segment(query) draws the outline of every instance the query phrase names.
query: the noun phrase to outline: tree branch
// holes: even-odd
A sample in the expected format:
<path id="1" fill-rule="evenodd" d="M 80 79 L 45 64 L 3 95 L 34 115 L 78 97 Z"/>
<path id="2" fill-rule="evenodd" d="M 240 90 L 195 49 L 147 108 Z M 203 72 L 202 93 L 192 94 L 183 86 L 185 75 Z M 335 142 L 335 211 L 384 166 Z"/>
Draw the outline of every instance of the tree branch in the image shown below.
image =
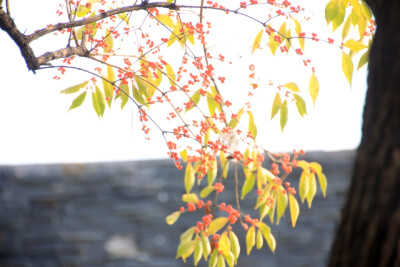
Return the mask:
<path id="1" fill-rule="evenodd" d="M 6 32 L 10 37 L 18 46 L 25 61 L 29 70 L 32 70 L 35 74 L 35 70 L 39 69 L 40 64 L 36 58 L 32 49 L 29 44 L 27 36 L 26 36 L 20 32 L 11 17 L 0 8 L 0 28 Z"/>
<path id="2" fill-rule="evenodd" d="M 175 10 L 177 10 L 179 7 L 173 3 L 163 2 L 157 2 L 155 3 L 148 3 L 144 5 L 143 4 L 125 7 L 119 8 L 114 9 L 97 15 L 92 17 L 80 20 L 70 22 L 66 23 L 60 23 L 56 25 L 52 25 L 47 27 L 32 34 L 27 36 L 28 42 L 31 42 L 49 33 L 63 29 L 72 28 L 88 24 L 104 19 L 113 15 L 140 10 L 160 7 Z"/>

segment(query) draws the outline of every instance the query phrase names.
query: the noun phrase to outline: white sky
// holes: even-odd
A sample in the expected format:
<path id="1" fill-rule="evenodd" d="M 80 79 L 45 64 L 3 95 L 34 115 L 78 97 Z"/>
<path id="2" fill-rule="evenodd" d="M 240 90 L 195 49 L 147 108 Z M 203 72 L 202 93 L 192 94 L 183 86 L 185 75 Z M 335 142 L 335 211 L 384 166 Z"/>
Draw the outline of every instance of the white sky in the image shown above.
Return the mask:
<path id="1" fill-rule="evenodd" d="M 56 81 L 52 79 L 54 72 L 44 70 L 34 74 L 28 71 L 24 61 L 17 47 L 4 32 L 0 33 L 0 164 L 16 164 L 58 162 L 83 162 L 161 158 L 166 157 L 167 150 L 162 137 L 157 133 L 147 142 L 140 130 L 141 126 L 136 115 L 132 116 L 133 110 L 132 105 L 122 111 L 117 107 L 106 111 L 104 118 L 99 119 L 89 104 L 67 113 L 73 97 L 59 94 L 62 89 L 83 81 L 76 72 L 70 74 L 68 80 Z M 359 144 L 361 133 L 361 119 L 366 87 L 366 68 L 361 69 L 356 75 L 351 89 L 348 85 L 341 71 L 340 50 L 330 49 L 326 50 L 326 45 L 319 42 L 318 46 L 310 46 L 306 52 L 310 50 L 318 54 L 311 58 L 317 67 L 317 75 L 321 88 L 315 108 L 308 102 L 308 115 L 302 120 L 293 109 L 283 135 L 280 130 L 278 117 L 271 122 L 269 118 L 272 99 L 265 100 L 260 98 L 261 106 L 255 110 L 259 131 L 257 139 L 264 147 L 274 151 L 291 150 L 295 148 L 303 148 L 307 150 L 330 150 L 353 149 Z M 27 28 L 28 33 L 49 23 L 49 18 L 54 23 L 55 16 L 49 16 L 43 8 L 47 4 L 34 1 L 24 1 L 23 5 L 11 0 L 11 11 L 21 29 Z M 47 40 L 37 44 L 37 55 L 46 50 L 51 41 Z M 285 75 L 291 75 L 302 78 L 302 74 L 293 69 L 283 66 L 286 71 Z M 259 29 L 254 29 L 251 40 L 244 40 L 249 48 Z M 310 74 L 306 73 L 304 79 L 308 81 Z M 273 76 L 279 79 L 282 73 Z M 48 1 L 57 7 L 53 1 Z M 325 50 L 318 50 L 321 46 Z M 35 14 L 36 11 L 44 14 Z"/>

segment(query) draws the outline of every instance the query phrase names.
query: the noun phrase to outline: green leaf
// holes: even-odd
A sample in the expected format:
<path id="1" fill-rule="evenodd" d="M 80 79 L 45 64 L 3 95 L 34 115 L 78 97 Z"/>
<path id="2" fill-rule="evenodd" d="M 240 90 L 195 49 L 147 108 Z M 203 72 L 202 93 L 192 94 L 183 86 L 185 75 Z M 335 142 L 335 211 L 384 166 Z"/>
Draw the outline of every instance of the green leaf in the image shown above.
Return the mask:
<path id="1" fill-rule="evenodd" d="M 226 266 L 225 261 L 223 255 L 220 255 L 218 259 L 217 266 L 218 267 L 224 267 Z"/>
<path id="2" fill-rule="evenodd" d="M 200 197 L 202 198 L 206 198 L 208 195 L 214 191 L 214 186 L 210 186 L 212 185 L 208 186 L 202 189 L 200 193 Z"/>
<path id="3" fill-rule="evenodd" d="M 337 0 L 332 0 L 326 5 L 325 10 L 325 18 L 328 25 L 334 19 L 335 19 L 338 13 L 338 7 Z"/>
<path id="4" fill-rule="evenodd" d="M 310 175 L 303 171 L 300 178 L 299 185 L 299 195 L 302 202 L 303 203 L 309 192 L 310 188 Z"/>
<path id="5" fill-rule="evenodd" d="M 357 70 L 364 66 L 369 60 L 369 50 L 367 50 L 360 58 L 358 65 Z"/>
<path id="6" fill-rule="evenodd" d="M 307 115 L 306 104 L 302 97 L 296 94 L 293 94 L 294 97 L 296 101 L 296 105 L 299 113 L 301 116 Z"/>
<path id="7" fill-rule="evenodd" d="M 61 91 L 60 93 L 67 94 L 75 93 L 79 91 L 79 90 L 83 88 L 87 85 L 89 81 L 84 81 L 86 82 L 83 82 L 79 84 L 69 87 Z"/>
<path id="8" fill-rule="evenodd" d="M 85 91 L 82 93 L 74 99 L 68 111 L 75 108 L 79 107 L 83 102 L 85 99 L 87 91 Z"/>
<path id="9" fill-rule="evenodd" d="M 345 75 L 351 87 L 352 82 L 353 70 L 353 63 L 351 57 L 347 54 L 343 52 L 342 53 L 342 68 L 343 72 Z"/>
<path id="10" fill-rule="evenodd" d="M 262 248 L 263 244 L 263 237 L 262 233 L 258 228 L 256 235 L 256 247 L 258 250 Z"/>
<path id="11" fill-rule="evenodd" d="M 254 40 L 252 48 L 252 52 L 253 54 L 255 50 L 258 49 L 262 39 L 264 30 L 263 28 L 262 30 L 259 31 L 261 32 L 259 32 Z"/>
<path id="12" fill-rule="evenodd" d="M 77 17 L 82 17 L 86 15 L 90 12 L 90 8 L 88 8 L 84 5 L 79 5 L 76 13 Z"/>
<path id="13" fill-rule="evenodd" d="M 129 85 L 124 83 L 123 84 L 122 80 L 119 86 L 121 100 L 122 100 L 121 104 L 121 108 L 122 110 L 128 101 L 129 99 Z"/>
<path id="14" fill-rule="evenodd" d="M 271 115 L 271 121 L 276 114 L 277 114 L 280 109 L 282 105 L 281 98 L 280 99 L 280 94 L 278 93 L 276 93 L 273 103 L 273 105 Z"/>
<path id="15" fill-rule="evenodd" d="M 215 248 L 211 254 L 211 256 L 209 262 L 209 267 L 216 267 L 218 263 L 219 257 L 218 250 L 216 249 Z"/>
<path id="16" fill-rule="evenodd" d="M 246 195 L 254 188 L 255 182 L 255 177 L 254 173 L 251 173 L 247 179 L 245 179 L 245 180 L 242 187 L 241 196 L 242 201 Z"/>
<path id="17" fill-rule="evenodd" d="M 233 267 L 235 265 L 235 261 L 234 256 L 232 252 L 233 251 L 228 251 L 230 252 L 226 255 L 224 255 L 225 260 L 228 264 L 229 267 Z"/>
<path id="18" fill-rule="evenodd" d="M 249 118 L 248 132 L 250 132 L 255 140 L 256 137 L 257 135 L 257 128 L 255 123 L 254 122 L 254 117 L 251 111 L 249 111 L 251 110 L 247 111 Z"/>
<path id="19" fill-rule="evenodd" d="M 197 203 L 198 201 L 198 196 L 194 193 L 189 193 L 187 194 L 183 194 L 182 197 L 182 201 L 189 203 Z"/>
<path id="20" fill-rule="evenodd" d="M 146 102 L 143 97 L 139 90 L 137 88 L 134 84 L 132 84 L 133 90 L 133 96 L 136 101 L 140 104 L 145 105 L 146 103 Z"/>
<path id="21" fill-rule="evenodd" d="M 189 193 L 193 187 L 193 186 L 195 182 L 195 173 L 193 169 L 192 164 L 189 162 L 186 167 L 185 172 L 184 181 L 186 193 Z"/>
<path id="22" fill-rule="evenodd" d="M 273 235 L 272 234 L 269 226 L 262 222 L 260 222 L 256 225 L 258 226 L 260 231 L 261 231 L 263 235 L 265 240 L 266 240 L 269 247 L 272 252 L 274 252 L 276 248 L 276 241 Z"/>
<path id="23" fill-rule="evenodd" d="M 208 235 L 211 235 L 217 232 L 223 228 L 228 222 L 229 221 L 227 217 L 219 217 L 211 221 L 211 222 L 208 227 L 207 232 Z"/>
<path id="24" fill-rule="evenodd" d="M 320 172 L 322 173 L 317 173 L 318 178 L 321 190 L 324 197 L 326 197 L 327 184 L 327 179 L 324 173 Z"/>
<path id="25" fill-rule="evenodd" d="M 253 224 L 247 231 L 246 237 L 246 241 L 247 255 L 249 255 L 251 251 L 255 244 L 256 240 L 255 226 Z"/>
<path id="26" fill-rule="evenodd" d="M 316 101 L 316 100 L 318 96 L 320 88 L 319 83 L 314 73 L 313 73 L 310 80 L 309 85 L 309 92 L 313 101 L 314 106 Z"/>
<path id="27" fill-rule="evenodd" d="M 144 99 L 146 102 L 148 97 L 149 99 L 150 95 L 148 91 L 148 82 L 141 76 L 137 76 L 136 74 L 135 79 L 135 80 L 139 90 L 138 91 L 140 94 L 141 95 L 145 96 L 145 99 Z"/>
<path id="28" fill-rule="evenodd" d="M 178 211 L 172 213 L 166 217 L 166 222 L 168 225 L 172 225 L 173 224 L 177 221 L 180 216 L 181 213 Z"/>
<path id="29" fill-rule="evenodd" d="M 368 47 L 369 46 L 365 45 L 361 42 L 356 41 L 353 39 L 348 39 L 343 45 L 348 48 L 352 51 L 357 52 Z"/>
<path id="30" fill-rule="evenodd" d="M 198 90 L 191 96 L 190 101 L 191 101 L 195 104 L 194 106 L 193 104 L 190 108 L 188 108 L 184 111 L 186 112 L 190 110 L 196 106 L 199 102 L 201 98 L 200 89 Z"/>
<path id="31" fill-rule="evenodd" d="M 309 177 L 309 190 L 307 195 L 306 198 L 308 205 L 309 208 L 311 208 L 312 201 L 316 193 L 317 189 L 315 173 L 313 172 L 312 172 Z"/>
<path id="32" fill-rule="evenodd" d="M 201 235 L 200 233 L 201 239 L 203 250 L 203 256 L 205 260 L 207 260 L 209 255 L 210 255 L 211 251 L 211 247 L 209 239 L 205 236 L 204 231 L 201 231 Z"/>
<path id="33" fill-rule="evenodd" d="M 240 253 L 240 245 L 239 240 L 235 233 L 233 231 L 229 231 L 229 236 L 231 245 L 231 249 L 235 259 L 235 264 L 237 264 L 237 258 L 239 257 Z"/>
<path id="34" fill-rule="evenodd" d="M 288 204 L 288 197 L 286 191 L 283 193 L 284 188 L 281 186 L 279 186 L 278 194 L 277 199 L 277 222 L 275 223 L 279 224 L 280 219 L 284 213 Z"/>
<path id="35" fill-rule="evenodd" d="M 368 5 L 365 1 L 361 1 L 362 4 L 361 9 L 363 14 L 367 20 L 371 20 L 372 18 L 372 13 Z"/>
<path id="36" fill-rule="evenodd" d="M 225 231 L 220 237 L 219 241 L 218 242 L 218 250 L 221 251 L 224 256 L 229 255 L 229 253 L 231 250 L 231 246 L 227 231 Z"/>
<path id="37" fill-rule="evenodd" d="M 177 252 L 177 254 L 176 258 L 177 258 L 181 257 L 184 262 L 186 262 L 186 258 L 188 258 L 193 252 L 195 248 L 196 242 L 195 240 L 192 240 L 190 241 L 179 245 Z"/>
<path id="38" fill-rule="evenodd" d="M 207 100 L 209 112 L 211 117 L 214 116 L 216 108 L 217 108 L 218 104 L 214 99 L 212 95 L 209 93 L 207 93 Z"/>
<path id="39" fill-rule="evenodd" d="M 343 22 L 345 17 L 345 13 L 346 13 L 345 7 L 342 0 L 336 0 L 338 4 L 337 5 L 338 10 L 336 15 L 334 19 L 332 21 L 333 31 L 335 31 Z"/>
<path id="40" fill-rule="evenodd" d="M 185 232 L 180 235 L 180 243 L 185 243 L 191 241 L 193 238 L 193 236 L 195 232 L 196 227 L 193 226 L 193 227 L 188 228 Z"/>
<path id="41" fill-rule="evenodd" d="M 291 194 L 289 194 L 289 203 L 291 219 L 292 223 L 292 227 L 295 227 L 299 214 L 299 205 L 295 197 Z"/>
<path id="42" fill-rule="evenodd" d="M 105 103 L 105 98 L 103 94 L 103 93 L 98 86 L 95 86 L 95 90 L 96 91 L 92 92 L 92 99 L 93 107 L 98 117 L 102 117 L 104 113 L 105 109 L 106 101 Z"/>
<path id="43" fill-rule="evenodd" d="M 282 104 L 281 109 L 280 124 L 282 132 L 283 132 L 285 126 L 288 120 L 288 113 L 287 100 L 285 100 Z"/>
<path id="44" fill-rule="evenodd" d="M 287 88 L 294 92 L 300 92 L 300 91 L 296 83 L 292 82 L 288 82 L 290 83 L 286 83 L 286 84 L 282 86 Z"/>
<path id="45" fill-rule="evenodd" d="M 194 252 L 194 257 L 193 255 L 194 261 L 194 266 L 198 266 L 197 265 L 201 258 L 203 254 L 203 246 L 201 240 L 198 240 L 196 237 L 196 242 Z"/>

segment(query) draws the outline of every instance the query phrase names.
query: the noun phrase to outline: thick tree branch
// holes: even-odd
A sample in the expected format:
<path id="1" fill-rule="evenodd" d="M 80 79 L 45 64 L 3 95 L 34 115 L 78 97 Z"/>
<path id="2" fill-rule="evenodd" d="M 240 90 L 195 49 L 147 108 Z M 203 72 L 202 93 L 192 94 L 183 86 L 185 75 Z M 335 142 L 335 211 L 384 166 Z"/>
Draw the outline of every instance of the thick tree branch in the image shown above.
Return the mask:
<path id="1" fill-rule="evenodd" d="M 38 69 L 40 65 L 38 61 L 35 56 L 33 51 L 29 44 L 28 39 L 25 35 L 20 32 L 14 22 L 7 13 L 0 9 L 0 28 L 6 32 L 15 43 L 16 43 L 20 50 L 22 55 L 24 58 L 28 68 L 29 69 L 34 71 Z"/>
<path id="2" fill-rule="evenodd" d="M 152 8 L 159 8 L 157 7 L 172 9 L 176 10 L 179 7 L 173 3 L 161 2 L 154 3 L 150 3 L 125 7 L 119 8 L 114 9 L 97 15 L 89 18 L 84 19 L 66 23 L 60 23 L 56 25 L 52 25 L 47 27 L 32 34 L 27 36 L 28 42 L 31 42 L 49 33 L 63 29 L 72 28 L 92 23 L 106 18 L 115 15 L 122 13 L 130 12 L 140 10 Z"/>

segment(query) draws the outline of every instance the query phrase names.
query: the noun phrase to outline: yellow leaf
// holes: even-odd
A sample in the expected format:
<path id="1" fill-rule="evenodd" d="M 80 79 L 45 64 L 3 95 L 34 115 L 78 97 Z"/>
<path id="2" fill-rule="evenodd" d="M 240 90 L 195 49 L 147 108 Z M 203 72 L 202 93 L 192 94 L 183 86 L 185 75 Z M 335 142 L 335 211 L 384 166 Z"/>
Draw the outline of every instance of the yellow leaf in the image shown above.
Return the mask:
<path id="1" fill-rule="evenodd" d="M 166 223 L 170 225 L 174 224 L 178 219 L 181 213 L 178 211 L 172 213 L 166 217 Z"/>
<path id="2" fill-rule="evenodd" d="M 228 222 L 229 221 L 227 217 L 219 217 L 211 221 L 211 222 L 208 227 L 207 232 L 208 235 L 211 235 L 217 232 L 225 226 Z"/>
<path id="3" fill-rule="evenodd" d="M 182 244 L 182 242 L 178 247 L 177 254 L 176 258 L 177 258 L 181 257 L 184 262 L 186 262 L 186 258 L 190 256 L 193 252 L 195 248 L 196 242 L 195 240 L 192 240 L 188 242 Z"/>
<path id="4" fill-rule="evenodd" d="M 79 90 L 83 88 L 87 85 L 89 81 L 85 81 L 85 82 L 69 87 L 61 91 L 60 93 L 66 94 L 75 93 L 79 91 Z"/>
<path id="5" fill-rule="evenodd" d="M 209 239 L 205 236 L 204 231 L 201 231 L 201 239 L 203 250 L 203 256 L 205 260 L 207 260 L 209 255 L 211 252 L 211 247 Z"/>
<path id="6" fill-rule="evenodd" d="M 194 193 L 190 193 L 188 194 L 183 194 L 182 197 L 182 201 L 189 203 L 197 203 L 198 201 L 198 196 Z"/>
<path id="7" fill-rule="evenodd" d="M 289 89 L 294 92 L 298 92 L 300 91 L 296 83 L 292 82 L 290 82 L 283 85 L 283 87 L 285 87 Z"/>
<path id="8" fill-rule="evenodd" d="M 369 50 L 367 50 L 360 58 L 358 65 L 357 70 L 364 66 L 367 63 L 369 59 Z"/>
<path id="9" fill-rule="evenodd" d="M 276 93 L 273 103 L 273 105 L 271 115 L 271 121 L 276 114 L 277 114 L 280 109 L 282 104 L 281 100 L 280 95 L 279 93 Z"/>
<path id="10" fill-rule="evenodd" d="M 201 240 L 198 240 L 198 234 L 196 237 L 196 242 L 194 252 L 194 257 L 193 255 L 194 261 L 194 266 L 198 266 L 197 265 L 201 258 L 203 254 L 203 246 Z"/>
<path id="11" fill-rule="evenodd" d="M 251 111 L 249 111 L 251 110 L 247 111 L 249 118 L 248 132 L 250 132 L 255 140 L 256 137 L 257 135 L 257 128 L 255 123 L 254 122 L 254 117 Z"/>
<path id="12" fill-rule="evenodd" d="M 281 109 L 280 124 L 282 132 L 283 132 L 285 126 L 288 120 L 288 113 L 287 100 L 285 100 L 282 104 Z"/>
<path id="13" fill-rule="evenodd" d="M 191 190 L 195 182 L 195 174 L 191 163 L 189 162 L 186 167 L 185 172 L 184 181 L 186 193 L 189 193 Z"/>
<path id="14" fill-rule="evenodd" d="M 224 256 L 227 256 L 231 250 L 231 246 L 227 231 L 225 231 L 221 236 L 219 241 L 218 244 L 218 250 L 221 251 Z"/>
<path id="15" fill-rule="evenodd" d="M 203 188 L 200 193 L 200 197 L 202 198 L 206 198 L 210 193 L 214 191 L 214 186 L 208 186 L 204 188 Z"/>
<path id="16" fill-rule="evenodd" d="M 295 23 L 295 31 L 298 37 L 300 35 L 301 31 L 301 25 L 296 19 L 292 18 L 292 19 Z M 299 38 L 298 39 L 299 43 L 302 50 L 304 51 L 305 41 L 305 39 L 301 37 Z"/>
<path id="17" fill-rule="evenodd" d="M 351 57 L 347 54 L 343 52 L 342 53 L 342 68 L 343 72 L 347 79 L 351 87 L 352 82 L 353 70 L 353 63 Z"/>
<path id="18" fill-rule="evenodd" d="M 106 53 L 111 51 L 113 48 L 113 36 L 111 32 L 107 29 L 106 30 L 106 35 L 104 40 L 107 46 L 104 48 L 104 52 Z"/>
<path id="19" fill-rule="evenodd" d="M 247 231 L 246 237 L 246 241 L 247 255 L 249 255 L 252 249 L 255 244 L 256 240 L 255 226 L 253 224 Z"/>
<path id="20" fill-rule="evenodd" d="M 299 215 L 299 205 L 295 197 L 291 194 L 289 194 L 289 203 L 291 219 L 292 223 L 292 227 L 295 227 L 297 220 L 297 219 Z"/>
<path id="21" fill-rule="evenodd" d="M 315 173 L 313 171 L 309 177 L 309 189 L 308 193 L 306 197 L 308 203 L 308 207 L 311 208 L 312 201 L 315 195 L 317 190 L 316 181 Z"/>
<path id="22" fill-rule="evenodd" d="M 263 244 L 263 236 L 261 231 L 259 230 L 257 230 L 256 239 L 256 247 L 258 250 L 262 248 Z"/>
<path id="23" fill-rule="evenodd" d="M 159 22 L 166 26 L 170 28 L 174 28 L 174 26 L 175 26 L 171 17 L 167 14 L 160 14 L 156 16 L 156 19 L 160 21 Z"/>
<path id="24" fill-rule="evenodd" d="M 251 172 L 251 173 L 247 179 L 245 179 L 245 182 L 243 184 L 241 194 L 241 199 L 243 200 L 246 195 L 254 188 L 255 182 L 255 176 L 253 172 Z"/>
<path id="25" fill-rule="evenodd" d="M 253 43 L 252 49 L 252 53 L 254 53 L 255 50 L 258 49 L 262 39 L 264 30 L 263 28 L 257 35 Z"/>
<path id="26" fill-rule="evenodd" d="M 324 197 L 326 197 L 327 181 L 327 179 L 324 173 L 320 172 L 322 173 L 317 173 L 318 178 L 320 185 L 321 190 Z"/>
<path id="27" fill-rule="evenodd" d="M 318 96 L 320 88 L 319 83 L 314 73 L 313 73 L 310 80 L 309 85 L 309 92 L 313 101 L 314 106 L 316 101 L 316 100 Z"/>
<path id="28" fill-rule="evenodd" d="M 235 260 L 235 264 L 236 263 L 238 256 L 239 258 L 240 252 L 240 245 L 239 240 L 235 233 L 233 231 L 229 231 L 229 235 L 230 241 L 232 252 L 234 256 Z"/>
<path id="29" fill-rule="evenodd" d="M 209 160 L 209 166 L 210 166 L 207 173 L 207 179 L 209 187 L 211 185 L 212 185 L 215 180 L 217 176 L 218 169 L 218 165 L 216 160 L 215 158 L 210 162 Z"/>
<path id="30" fill-rule="evenodd" d="M 309 178 L 310 180 L 310 174 L 307 173 L 303 171 L 300 178 L 299 185 L 299 195 L 302 202 L 304 202 L 304 201 L 308 194 L 310 189 L 310 183 Z"/>
<path id="31" fill-rule="evenodd" d="M 369 47 L 361 42 L 358 42 L 353 39 L 348 39 L 343 45 L 348 48 L 352 51 L 357 52 L 363 49 L 367 48 Z"/>

